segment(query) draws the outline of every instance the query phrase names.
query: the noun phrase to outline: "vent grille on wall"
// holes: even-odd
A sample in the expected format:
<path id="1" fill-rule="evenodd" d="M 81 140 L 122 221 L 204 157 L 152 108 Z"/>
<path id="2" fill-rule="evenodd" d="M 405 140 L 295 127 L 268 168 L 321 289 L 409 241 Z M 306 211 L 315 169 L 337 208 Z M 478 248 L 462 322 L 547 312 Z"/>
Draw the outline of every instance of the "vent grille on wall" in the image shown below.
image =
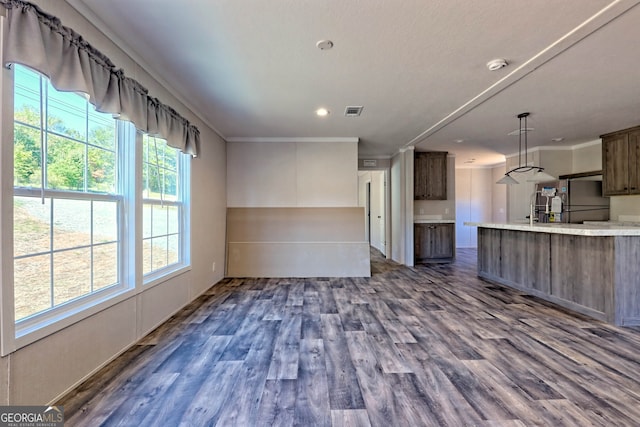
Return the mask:
<path id="1" fill-rule="evenodd" d="M 363 109 L 363 106 L 347 106 L 345 110 L 345 116 L 348 117 L 356 117 L 360 116 Z"/>

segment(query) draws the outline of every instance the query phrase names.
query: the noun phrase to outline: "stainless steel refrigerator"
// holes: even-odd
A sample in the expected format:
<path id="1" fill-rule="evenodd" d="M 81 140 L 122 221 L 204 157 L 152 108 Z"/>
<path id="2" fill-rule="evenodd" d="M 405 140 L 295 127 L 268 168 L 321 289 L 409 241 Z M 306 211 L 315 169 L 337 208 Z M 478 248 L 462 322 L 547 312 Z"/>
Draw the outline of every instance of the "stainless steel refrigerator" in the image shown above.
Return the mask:
<path id="1" fill-rule="evenodd" d="M 536 183 L 535 213 L 539 222 L 581 223 L 585 221 L 608 221 L 610 201 L 608 197 L 602 197 L 602 182 L 587 180 L 564 180 Z"/>

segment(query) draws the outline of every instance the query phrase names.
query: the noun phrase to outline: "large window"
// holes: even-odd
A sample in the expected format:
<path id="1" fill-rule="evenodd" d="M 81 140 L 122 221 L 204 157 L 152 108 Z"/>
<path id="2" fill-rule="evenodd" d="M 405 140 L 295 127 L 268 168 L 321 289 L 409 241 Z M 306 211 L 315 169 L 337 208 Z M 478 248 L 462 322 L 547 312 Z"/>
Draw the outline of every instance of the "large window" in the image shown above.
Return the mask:
<path id="1" fill-rule="evenodd" d="M 187 156 L 168 146 L 165 141 L 135 132 L 132 124 L 115 120 L 111 115 L 97 112 L 82 94 L 57 91 L 45 77 L 25 67 L 14 65 L 14 187 L 13 240 L 14 269 L 13 280 L 16 335 L 20 335 L 21 326 L 26 330 L 56 316 L 100 302 L 140 285 L 135 283 L 136 271 L 143 273 L 148 282 L 185 267 L 188 261 L 186 239 L 188 164 Z M 136 221 L 135 212 L 142 212 L 141 222 Z M 136 247 L 141 247 L 141 257 L 135 257 Z M 135 259 L 143 259 L 142 265 L 133 265 Z M 135 182 L 135 176 L 142 176 L 142 183 Z M 136 238 L 142 238 L 142 245 L 136 246 Z M 136 140 L 143 145 L 136 150 Z M 139 231 L 134 225 L 142 223 Z"/>
<path id="2" fill-rule="evenodd" d="M 160 272 L 180 262 L 183 257 L 183 234 L 182 219 L 184 215 L 184 187 L 180 179 L 182 170 L 185 166 L 181 155 L 177 149 L 168 146 L 165 140 L 143 135 L 143 183 L 142 187 L 143 207 L 143 273 L 147 276 Z"/>
<path id="3" fill-rule="evenodd" d="M 116 121 L 110 116 L 98 112 L 82 97 L 74 93 L 57 92 L 44 77 L 24 67 L 15 65 L 14 119 L 14 277 L 15 319 L 18 321 L 119 283 L 119 255 L 121 241 L 118 232 L 118 219 L 122 201 L 116 171 L 118 152 L 115 135 Z"/>

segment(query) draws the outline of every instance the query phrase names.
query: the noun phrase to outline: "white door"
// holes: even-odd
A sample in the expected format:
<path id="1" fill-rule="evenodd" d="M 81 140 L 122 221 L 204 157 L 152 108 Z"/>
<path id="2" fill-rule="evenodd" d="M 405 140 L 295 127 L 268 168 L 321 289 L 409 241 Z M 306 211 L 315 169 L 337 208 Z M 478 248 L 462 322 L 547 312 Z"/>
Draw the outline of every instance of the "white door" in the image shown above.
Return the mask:
<path id="1" fill-rule="evenodd" d="M 370 229 L 371 245 L 378 250 L 384 255 L 386 254 L 385 229 L 385 171 L 372 171 L 371 189 L 370 210 Z"/>

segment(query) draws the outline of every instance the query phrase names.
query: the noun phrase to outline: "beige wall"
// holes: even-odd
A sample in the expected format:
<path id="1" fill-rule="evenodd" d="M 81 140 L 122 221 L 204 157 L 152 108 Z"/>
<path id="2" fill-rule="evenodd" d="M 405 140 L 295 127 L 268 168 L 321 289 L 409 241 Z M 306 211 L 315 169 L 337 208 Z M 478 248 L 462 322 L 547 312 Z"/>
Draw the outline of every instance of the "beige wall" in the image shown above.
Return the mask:
<path id="1" fill-rule="evenodd" d="M 58 0 L 40 0 L 35 2 L 47 12 L 59 17 L 64 25 L 71 27 L 106 55 L 129 76 L 134 78 L 149 89 L 150 94 L 171 106 L 200 128 L 202 141 L 200 156 L 192 161 L 191 248 L 191 270 L 156 286 L 145 289 L 125 300 L 0 359 L 0 404 L 45 404 L 53 401 L 134 343 L 144 335 L 223 277 L 223 266 L 225 262 L 225 225 L 226 203 L 225 143 L 209 127 L 167 90 L 167 82 L 157 82 L 131 58 L 71 8 L 66 2 Z M 220 267 L 212 271 L 213 261 Z M 11 126 L 10 122 L 1 126 Z M 3 67 L 3 73 L 9 72 Z"/>
<path id="2" fill-rule="evenodd" d="M 233 277 L 264 277 L 369 276 L 369 245 L 365 238 L 365 224 L 363 208 L 358 208 L 358 175 L 357 142 L 295 141 L 277 142 L 234 142 L 227 145 L 227 193 L 228 215 L 227 248 L 227 275 Z M 233 222 L 243 218 L 252 218 L 241 222 L 249 235 L 239 234 Z M 346 212 L 357 212 L 357 218 L 347 221 Z M 327 231 L 342 230 L 338 235 Z M 323 236 L 334 236 L 328 241 Z"/>
<path id="3" fill-rule="evenodd" d="M 364 239 L 364 207 L 326 207 L 324 208 L 228 208 L 227 213 L 228 260 L 227 277 L 370 277 L 369 244 Z"/>

